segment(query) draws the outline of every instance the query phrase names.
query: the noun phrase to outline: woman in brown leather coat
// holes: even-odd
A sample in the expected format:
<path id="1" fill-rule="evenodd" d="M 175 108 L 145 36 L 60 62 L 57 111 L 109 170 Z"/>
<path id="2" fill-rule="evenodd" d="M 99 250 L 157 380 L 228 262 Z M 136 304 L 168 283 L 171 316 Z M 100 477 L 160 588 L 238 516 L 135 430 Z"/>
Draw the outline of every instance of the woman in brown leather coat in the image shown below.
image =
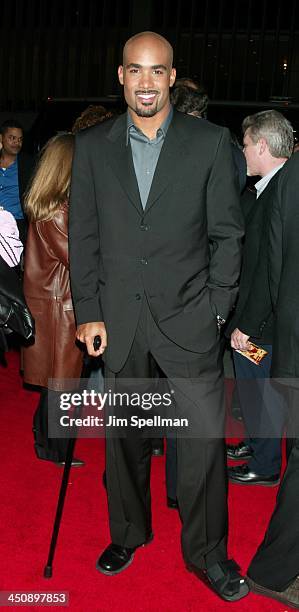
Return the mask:
<path id="1" fill-rule="evenodd" d="M 59 392 L 73 389 L 74 383 L 68 379 L 79 378 L 82 370 L 82 354 L 75 341 L 75 322 L 70 289 L 68 251 L 68 200 L 74 142 L 74 136 L 69 133 L 52 138 L 45 147 L 26 199 L 26 210 L 30 223 L 26 248 L 24 274 L 24 292 L 27 304 L 35 320 L 36 335 L 34 344 L 24 350 L 24 382 L 42 387 L 40 400 L 34 419 L 35 452 L 39 458 L 61 463 L 65 460 L 67 439 L 48 438 L 48 397 L 52 418 L 59 413 Z M 75 464 L 83 464 L 78 460 L 74 460 Z"/>

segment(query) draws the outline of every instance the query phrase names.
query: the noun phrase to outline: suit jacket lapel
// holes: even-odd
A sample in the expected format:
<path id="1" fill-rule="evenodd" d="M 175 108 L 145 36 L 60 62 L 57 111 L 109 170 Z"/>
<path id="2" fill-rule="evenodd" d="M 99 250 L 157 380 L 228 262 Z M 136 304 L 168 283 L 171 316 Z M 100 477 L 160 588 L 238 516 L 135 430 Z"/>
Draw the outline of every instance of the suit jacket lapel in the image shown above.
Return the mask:
<path id="1" fill-rule="evenodd" d="M 144 211 L 142 207 L 132 156 L 130 144 L 126 145 L 126 137 L 127 123 L 126 114 L 121 115 L 114 123 L 108 135 L 108 140 L 109 144 L 108 149 L 109 162 L 131 202 L 142 217 L 155 204 L 171 182 L 172 178 L 175 174 L 174 168 L 181 166 L 188 150 L 187 140 L 184 136 L 184 128 L 180 134 L 179 126 L 181 117 L 179 112 L 174 111 L 173 119 L 168 129 L 167 133 L 159 158 L 147 202 L 145 209 Z"/>
<path id="2" fill-rule="evenodd" d="M 267 208 L 272 206 L 273 196 L 273 192 L 275 188 L 279 173 L 280 173 L 281 168 L 270 180 L 269 182 L 258 198 L 256 200 L 246 218 L 246 225 L 251 223 L 254 218 L 260 214 L 258 210 L 260 207 Z"/>
<path id="3" fill-rule="evenodd" d="M 188 150 L 186 139 L 179 133 L 178 126 L 180 118 L 180 113 L 174 111 L 173 119 L 168 129 L 162 148 L 156 168 L 145 209 L 145 214 L 155 204 L 171 182 L 175 173 L 175 167 L 180 168 Z"/>
<path id="4" fill-rule="evenodd" d="M 107 150 L 110 164 L 114 171 L 122 187 L 126 192 L 130 201 L 138 211 L 140 215 L 144 214 L 140 198 L 139 190 L 134 168 L 130 143 L 126 144 L 127 128 L 127 123 L 126 114 L 119 117 L 114 123 L 108 135 L 109 146 Z"/>

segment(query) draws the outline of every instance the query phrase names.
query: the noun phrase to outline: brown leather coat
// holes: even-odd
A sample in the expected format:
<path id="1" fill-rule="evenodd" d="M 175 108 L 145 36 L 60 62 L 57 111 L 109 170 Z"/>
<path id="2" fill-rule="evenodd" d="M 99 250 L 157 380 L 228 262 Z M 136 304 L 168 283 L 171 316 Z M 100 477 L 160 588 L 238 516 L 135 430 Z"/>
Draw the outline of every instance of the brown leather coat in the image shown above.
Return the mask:
<path id="1" fill-rule="evenodd" d="M 25 255 L 24 284 L 24 292 L 27 303 L 35 321 L 36 332 L 35 341 L 33 345 L 24 349 L 24 379 L 26 383 L 48 387 L 48 379 L 53 378 L 62 380 L 51 385 L 54 390 L 61 390 L 74 387 L 66 379 L 80 377 L 82 366 L 82 353 L 75 343 L 75 322 L 70 289 L 68 251 L 68 204 L 62 204 L 51 220 L 39 221 L 30 224 L 29 229 Z"/>

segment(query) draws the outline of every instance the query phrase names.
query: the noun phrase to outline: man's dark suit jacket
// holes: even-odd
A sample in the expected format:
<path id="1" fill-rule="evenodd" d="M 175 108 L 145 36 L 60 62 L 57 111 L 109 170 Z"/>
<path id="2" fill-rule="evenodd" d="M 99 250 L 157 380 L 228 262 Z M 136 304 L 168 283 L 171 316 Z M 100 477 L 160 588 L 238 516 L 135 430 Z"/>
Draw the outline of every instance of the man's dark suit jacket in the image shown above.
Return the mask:
<path id="1" fill-rule="evenodd" d="M 25 193 L 28 187 L 34 169 L 35 161 L 33 156 L 26 152 L 21 151 L 18 156 L 18 174 L 19 194 L 22 210 L 25 217 L 24 204 L 24 199 Z"/>
<path id="2" fill-rule="evenodd" d="M 272 376 L 278 378 L 286 378 L 299 379 L 299 154 L 295 153 L 284 166 L 279 177 L 270 226 L 269 249 L 269 268 L 270 288 L 274 311 L 274 324 L 272 370 Z M 292 385 L 299 387 L 299 381 L 293 380 Z"/>
<path id="3" fill-rule="evenodd" d="M 70 265 L 72 289 L 77 323 L 104 321 L 108 332 L 108 347 L 104 355 L 110 369 L 117 372 L 125 362 L 133 340 L 141 308 L 142 295 L 146 294 L 152 313 L 162 332 L 182 348 L 201 353 L 210 350 L 217 340 L 216 313 L 226 318 L 235 300 L 240 266 L 240 244 L 243 233 L 238 191 L 235 177 L 228 130 L 175 111 L 159 158 L 145 210 L 142 209 L 130 148 L 126 143 L 127 118 L 125 114 L 113 121 L 85 130 L 77 135 L 73 166 L 70 205 Z"/>
<path id="4" fill-rule="evenodd" d="M 226 335 L 230 335 L 236 327 L 245 333 L 254 341 L 267 344 L 272 344 L 273 328 L 273 317 L 269 283 L 268 266 L 268 238 L 271 215 L 280 169 L 272 178 L 257 200 L 256 194 L 247 190 L 241 198 L 241 203 L 245 221 L 245 237 L 242 267 L 238 298 L 235 311 L 226 331 Z"/>

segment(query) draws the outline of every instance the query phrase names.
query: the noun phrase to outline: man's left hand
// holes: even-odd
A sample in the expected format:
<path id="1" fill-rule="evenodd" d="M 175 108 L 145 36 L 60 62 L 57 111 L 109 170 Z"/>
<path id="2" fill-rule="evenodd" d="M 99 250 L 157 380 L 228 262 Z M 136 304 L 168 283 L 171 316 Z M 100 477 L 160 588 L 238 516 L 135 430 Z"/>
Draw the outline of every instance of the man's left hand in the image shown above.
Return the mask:
<path id="1" fill-rule="evenodd" d="M 248 341 L 250 336 L 245 334 L 237 328 L 232 332 L 231 337 L 231 348 L 236 349 L 244 351 L 249 349 L 250 348 L 250 344 Z"/>

